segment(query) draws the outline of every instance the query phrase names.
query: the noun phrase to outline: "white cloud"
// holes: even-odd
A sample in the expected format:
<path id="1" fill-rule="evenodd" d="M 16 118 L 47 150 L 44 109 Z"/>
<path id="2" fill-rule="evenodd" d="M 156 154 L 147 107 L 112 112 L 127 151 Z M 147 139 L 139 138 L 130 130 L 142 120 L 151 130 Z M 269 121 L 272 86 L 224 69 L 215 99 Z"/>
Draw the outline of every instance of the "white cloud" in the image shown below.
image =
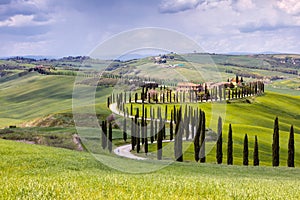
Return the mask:
<path id="1" fill-rule="evenodd" d="M 255 8 L 255 3 L 251 0 L 237 0 L 232 3 L 234 9 L 236 9 L 236 10 L 241 12 Z"/>
<path id="2" fill-rule="evenodd" d="M 160 5 L 159 8 L 160 12 L 165 13 L 174 13 L 183 11 L 196 8 L 197 7 L 199 3 L 204 2 L 201 0 L 163 0 Z"/>
<path id="3" fill-rule="evenodd" d="M 19 27 L 30 26 L 34 26 L 45 25 L 51 23 L 51 21 L 36 21 L 34 20 L 35 16 L 33 15 L 15 15 L 13 16 L 8 18 L 8 19 L 1 21 L 0 22 L 0 27 Z"/>
<path id="4" fill-rule="evenodd" d="M 300 13 L 300 1 L 298 0 L 280 0 L 277 2 L 277 6 L 284 11 L 289 14 L 295 15 L 299 15 Z"/>

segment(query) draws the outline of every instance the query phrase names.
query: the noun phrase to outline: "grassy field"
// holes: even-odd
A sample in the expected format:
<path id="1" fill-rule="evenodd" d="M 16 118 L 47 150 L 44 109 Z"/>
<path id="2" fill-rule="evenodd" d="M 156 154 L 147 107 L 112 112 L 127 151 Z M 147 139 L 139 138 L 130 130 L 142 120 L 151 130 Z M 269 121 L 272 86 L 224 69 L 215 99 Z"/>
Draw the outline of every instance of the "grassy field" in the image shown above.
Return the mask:
<path id="1" fill-rule="evenodd" d="M 0 103 L 2 108 L 0 112 L 0 127 L 3 127 L 11 125 L 20 125 L 26 122 L 52 114 L 59 113 L 72 113 L 72 101 L 73 89 L 75 85 L 75 77 L 71 76 L 47 76 L 34 73 L 32 73 L 25 76 L 12 79 L 1 83 L 0 96 Z M 106 106 L 106 95 L 110 94 L 112 88 L 97 88 L 95 96 L 96 108 L 97 112 L 104 114 L 108 113 Z M 84 93 L 88 93 L 90 87 L 83 85 L 76 85 L 84 95 Z"/>
<path id="2" fill-rule="evenodd" d="M 223 134 L 223 163 L 226 162 L 226 147 L 228 127 L 230 122 L 233 127 L 234 161 L 233 166 L 215 164 L 215 143 L 206 143 L 212 149 L 208 152 L 206 165 L 193 162 L 193 145 L 189 142 L 183 142 L 186 148 L 184 159 L 191 162 L 175 163 L 171 162 L 173 154 L 171 150 L 173 143 L 164 143 L 163 156 L 166 160 L 156 161 L 154 152 L 149 157 L 155 158 L 144 161 L 139 161 L 121 158 L 100 149 L 100 134 L 99 127 L 95 128 L 85 129 L 86 137 L 81 138 L 89 140 L 84 146 L 88 150 L 82 152 L 70 150 L 64 148 L 77 149 L 71 141 L 72 137 L 81 127 L 76 130 L 73 123 L 67 116 L 72 115 L 73 95 L 74 85 L 83 97 L 79 103 L 83 103 L 78 111 L 84 114 L 91 101 L 89 92 L 91 88 L 86 85 L 76 85 L 74 76 L 47 76 L 33 73 L 22 76 L 16 75 L 8 79 L 0 78 L 0 103 L 1 107 L 0 116 L 0 127 L 33 125 L 38 127 L 22 127 L 14 129 L 4 129 L 0 131 L 1 138 L 22 140 L 18 142 L 0 139 L 0 199 L 163 199 L 167 197 L 180 199 L 300 199 L 300 173 L 300 152 L 298 148 L 300 144 L 300 117 L 299 113 L 300 99 L 296 93 L 283 94 L 267 91 L 265 95 L 250 99 L 249 103 L 238 101 L 233 101 L 226 104 L 214 103 L 193 104 L 194 109 L 198 106 L 207 113 L 207 126 L 216 131 L 217 118 L 220 114 L 224 119 Z M 134 75 L 154 75 L 156 67 L 164 71 L 159 76 L 169 73 L 176 78 L 180 74 L 184 79 L 192 73 L 191 79 L 200 79 L 199 75 L 193 72 L 192 65 L 185 65 L 175 70 L 161 68 L 144 59 L 128 63 L 134 68 Z M 240 166 L 242 161 L 242 140 L 246 132 L 249 138 L 249 164 L 252 164 L 254 136 L 258 135 L 260 161 L 261 167 Z M 280 167 L 275 168 L 271 167 L 271 148 L 273 129 L 273 124 L 275 116 L 279 116 L 280 136 Z M 111 113 L 106 106 L 106 98 L 111 92 L 113 88 L 97 87 L 95 96 L 96 110 L 98 120 L 103 120 Z M 296 168 L 286 168 L 288 132 L 291 124 L 295 125 Z M 219 56 L 212 57 L 216 63 L 221 63 L 225 60 L 231 63 L 269 66 L 265 63 L 246 56 L 238 57 Z M 220 74 L 216 74 L 214 70 L 199 58 L 193 57 L 193 63 L 202 69 L 204 74 L 211 76 L 215 80 L 220 77 L 228 79 L 226 72 L 227 67 L 221 66 Z M 288 89 L 297 88 L 299 82 L 296 77 L 283 74 L 287 77 L 294 78 L 281 82 L 287 85 Z M 121 130 L 113 129 L 114 145 L 118 146 L 123 144 Z M 34 140 L 41 141 L 41 144 L 63 148 L 57 148 L 23 143 Z M 85 63 L 92 65 L 85 68 L 97 68 L 97 63 Z M 270 72 L 274 75 L 284 75 L 280 72 Z M 156 146 L 151 144 L 150 150 L 154 151 Z M 237 66 L 229 66 L 230 69 L 237 69 Z M 89 122 L 89 115 L 83 115 Z M 172 64 L 177 64 L 182 61 L 178 60 Z M 280 82 L 276 82 L 275 86 L 280 86 Z M 133 173 L 125 173 L 121 171 L 129 171 Z M 101 63 L 102 68 L 107 63 Z M 25 65 L 30 68 L 35 65 Z M 257 70 L 262 74 L 267 72 Z"/>
<path id="3" fill-rule="evenodd" d="M 197 199 L 201 198 L 212 199 L 299 199 L 300 193 L 298 189 L 300 186 L 300 170 L 281 167 L 277 168 L 265 167 L 245 167 L 190 163 L 174 163 L 158 171 L 142 174 L 131 174 L 119 172 L 109 168 L 97 161 L 90 154 L 82 152 L 78 152 L 56 148 L 47 147 L 0 140 L 0 184 L 1 188 L 0 199 L 156 199 L 168 197 L 176 199 Z M 151 165 L 160 165 L 161 162 L 148 162 L 142 161 L 138 162 L 120 158 L 118 160 L 124 165 L 129 165 L 133 162 L 140 167 L 151 167 Z M 112 160 L 117 158 L 111 155 Z"/>

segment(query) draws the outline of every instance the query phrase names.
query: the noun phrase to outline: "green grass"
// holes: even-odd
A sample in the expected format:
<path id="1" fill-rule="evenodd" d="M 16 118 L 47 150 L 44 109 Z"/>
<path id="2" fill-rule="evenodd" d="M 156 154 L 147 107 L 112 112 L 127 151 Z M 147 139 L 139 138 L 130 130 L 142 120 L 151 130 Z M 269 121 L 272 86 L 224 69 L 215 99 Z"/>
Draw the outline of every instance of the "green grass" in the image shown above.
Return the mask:
<path id="1" fill-rule="evenodd" d="M 73 89 L 76 77 L 68 76 L 54 76 L 48 75 L 48 76 L 32 73 L 22 77 L 15 77 L 11 80 L 4 81 L 1 85 L 0 94 L 0 102 L 1 106 L 0 117 L 0 127 L 4 127 L 10 125 L 20 125 L 25 122 L 26 122 L 55 113 L 72 113 L 72 99 Z M 96 103 L 96 112 L 102 114 L 107 115 L 109 112 L 106 107 L 106 95 L 110 94 L 112 88 L 97 88 L 95 99 Z M 81 85 L 76 85 L 79 91 L 83 93 L 83 95 L 89 91 L 89 86 Z M 87 97 L 90 94 L 86 94 Z"/>
<path id="2" fill-rule="evenodd" d="M 32 145 L 0 140 L 0 184 L 1 188 L 0 199 L 161 199 L 167 197 L 178 199 L 260 199 L 298 199 L 300 192 L 298 189 L 300 186 L 300 170 L 281 167 L 277 168 L 265 167 L 244 167 L 191 163 L 174 163 L 160 170 L 151 173 L 137 174 L 133 174 L 123 173 L 109 168 L 103 164 L 95 160 L 90 154 L 61 149 Z M 117 160 L 124 165 L 134 164 L 138 166 L 146 168 L 155 165 L 160 165 L 161 162 L 156 162 L 134 161 L 110 156 L 111 161 Z"/>

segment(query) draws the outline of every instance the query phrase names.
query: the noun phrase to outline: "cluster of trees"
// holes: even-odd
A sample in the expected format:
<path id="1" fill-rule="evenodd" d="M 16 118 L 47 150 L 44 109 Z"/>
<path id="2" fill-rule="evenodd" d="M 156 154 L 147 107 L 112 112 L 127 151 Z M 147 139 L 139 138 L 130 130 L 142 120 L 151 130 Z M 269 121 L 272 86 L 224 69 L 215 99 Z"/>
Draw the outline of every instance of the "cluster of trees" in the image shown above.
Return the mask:
<path id="1" fill-rule="evenodd" d="M 264 83 L 260 81 L 254 81 L 256 82 L 244 83 L 240 86 L 231 88 L 228 86 L 221 84 L 210 89 L 207 88 L 207 85 L 204 86 L 204 91 L 199 93 L 191 90 L 187 92 L 173 91 L 165 86 L 161 86 L 158 88 L 151 88 L 143 86 L 140 93 L 137 92 L 133 94 L 130 92 L 126 92 L 118 94 L 113 94 L 108 97 L 108 107 L 112 103 L 117 103 L 117 106 L 120 111 L 129 113 L 125 109 L 124 104 L 128 102 L 131 103 L 161 103 L 165 104 L 170 103 L 180 103 L 193 102 L 191 103 L 210 101 L 223 101 L 233 99 L 237 99 L 244 98 L 250 96 L 264 94 Z"/>

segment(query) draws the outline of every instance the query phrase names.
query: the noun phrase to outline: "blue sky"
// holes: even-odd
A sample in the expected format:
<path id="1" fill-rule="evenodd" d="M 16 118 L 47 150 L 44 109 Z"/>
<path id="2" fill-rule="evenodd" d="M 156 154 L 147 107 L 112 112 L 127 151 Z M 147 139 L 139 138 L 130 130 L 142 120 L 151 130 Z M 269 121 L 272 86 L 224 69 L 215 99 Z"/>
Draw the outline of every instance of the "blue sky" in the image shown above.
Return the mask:
<path id="1" fill-rule="evenodd" d="M 22 55 L 43 55 L 48 56 L 87 55 L 100 43 L 121 32 L 136 28 L 151 27 L 157 27 L 170 29 L 181 32 L 197 42 L 205 51 L 217 53 L 238 52 L 263 52 L 268 51 L 294 53 L 300 53 L 300 0 L 294 0 L 117 0 L 8 0 L 0 0 L 0 57 Z"/>

